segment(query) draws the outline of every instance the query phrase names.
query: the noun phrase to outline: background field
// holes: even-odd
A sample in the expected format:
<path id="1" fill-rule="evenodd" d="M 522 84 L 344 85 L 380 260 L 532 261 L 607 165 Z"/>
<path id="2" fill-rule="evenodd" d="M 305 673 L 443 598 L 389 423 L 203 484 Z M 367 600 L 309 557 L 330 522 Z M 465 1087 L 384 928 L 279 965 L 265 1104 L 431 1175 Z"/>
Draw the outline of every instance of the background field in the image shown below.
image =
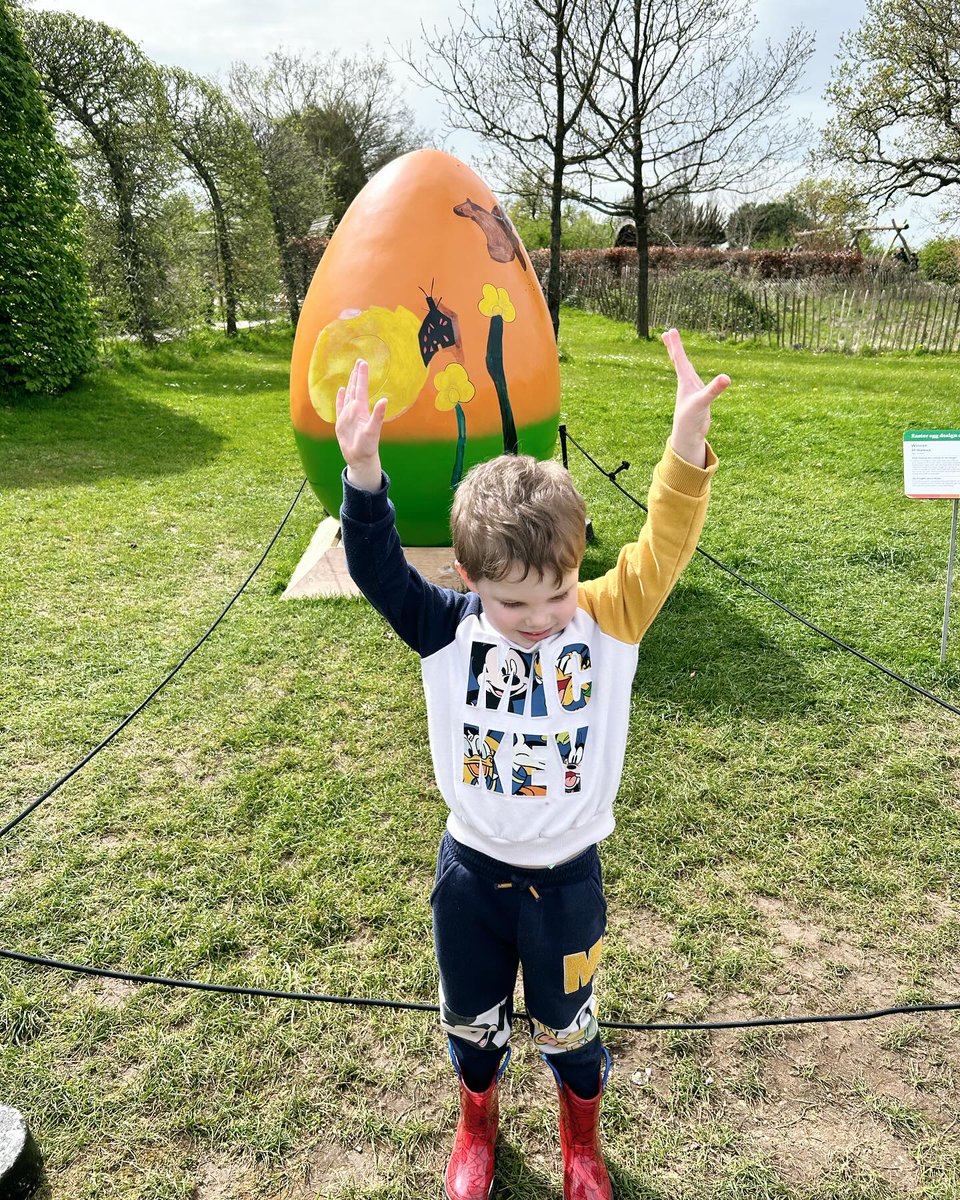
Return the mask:
<path id="1" fill-rule="evenodd" d="M 444 813 L 432 781 L 416 660 L 361 601 L 282 602 L 279 595 L 322 513 L 307 495 L 257 579 L 211 640 L 153 705 L 77 778 L 0 844 L 0 945 L 118 968 L 236 983 L 434 1001 L 427 895 Z M 603 847 L 612 923 L 599 983 L 605 1018 L 643 1020 L 847 1010 L 960 996 L 958 719 L 874 673 L 697 559 L 642 645 L 617 833 Z M 68 397 L 0 410 L 0 722 L 0 825 L 74 762 L 147 693 L 218 612 L 273 532 L 301 481 L 286 409 L 288 338 L 267 334 L 119 355 L 113 367 Z M 47 1155 L 53 1197 L 202 1200 L 272 1196 L 388 1200 L 436 1195 L 456 1115 L 450 1071 L 433 1018 L 139 988 L 0 964 L 0 1099 L 24 1111 Z M 902 429 L 956 425 L 954 358 L 820 356 L 689 338 L 690 353 L 704 375 L 726 369 L 736 384 L 717 404 L 712 439 L 722 460 L 703 545 L 857 647 L 960 703 L 960 630 L 945 670 L 937 662 L 950 506 L 903 499 Z M 960 1022 L 941 1016 L 710 1035 L 617 1034 L 603 1129 L 618 1196 L 648 1200 L 949 1200 L 960 1196 Z M 665 352 L 609 320 L 566 310 L 562 328 L 564 415 L 573 433 L 606 463 L 632 462 L 621 481 L 642 496 L 668 430 L 674 389 Z M 500 1196 L 555 1200 L 560 1194 L 552 1082 L 521 1034 L 504 1089 Z M 598 532 L 583 570 L 601 572 L 637 528 L 639 514 L 575 453 L 570 462 Z"/>

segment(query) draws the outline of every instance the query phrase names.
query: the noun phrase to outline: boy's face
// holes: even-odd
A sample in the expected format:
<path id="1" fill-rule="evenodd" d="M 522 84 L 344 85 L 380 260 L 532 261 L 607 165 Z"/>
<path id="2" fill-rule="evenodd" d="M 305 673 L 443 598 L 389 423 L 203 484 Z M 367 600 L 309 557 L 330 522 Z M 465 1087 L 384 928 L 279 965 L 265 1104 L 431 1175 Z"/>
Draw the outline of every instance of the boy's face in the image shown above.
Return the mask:
<path id="1" fill-rule="evenodd" d="M 577 588 L 579 572 L 576 568 L 568 572 L 558 584 L 552 572 L 541 579 L 534 571 L 529 572 L 518 562 L 503 580 L 472 580 L 458 563 L 457 569 L 469 589 L 480 596 L 486 616 L 499 634 L 523 648 L 529 648 L 545 638 L 562 631 L 572 619 L 577 609 Z"/>

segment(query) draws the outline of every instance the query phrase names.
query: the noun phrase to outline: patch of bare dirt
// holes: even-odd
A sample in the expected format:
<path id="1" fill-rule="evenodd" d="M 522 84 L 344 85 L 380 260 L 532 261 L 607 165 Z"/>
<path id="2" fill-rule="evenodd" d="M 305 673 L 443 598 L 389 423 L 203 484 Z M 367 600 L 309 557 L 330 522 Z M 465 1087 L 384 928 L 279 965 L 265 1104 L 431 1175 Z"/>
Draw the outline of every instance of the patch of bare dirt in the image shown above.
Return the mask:
<path id="1" fill-rule="evenodd" d="M 113 1010 L 120 1008 L 128 998 L 139 990 L 139 985 L 123 980 L 93 976 L 84 976 L 75 983 L 73 989 L 76 993 L 89 996 L 102 1007 Z"/>
<path id="2" fill-rule="evenodd" d="M 206 765 L 200 765 L 201 754 L 198 749 L 191 747 L 179 747 L 169 758 L 169 766 L 173 773 L 181 782 L 202 786 L 216 782 L 218 776 L 216 770 L 211 769 L 210 756 L 206 753 L 202 754 Z"/>
<path id="3" fill-rule="evenodd" d="M 348 1186 L 373 1185 L 389 1172 L 389 1161 L 379 1172 L 376 1152 L 369 1147 L 360 1145 L 349 1147 L 324 1145 L 316 1148 L 300 1159 L 290 1175 L 289 1181 L 277 1194 L 279 1200 L 313 1200 L 334 1195 Z"/>
<path id="4" fill-rule="evenodd" d="M 725 1122 L 740 1133 L 743 1152 L 767 1156 L 788 1184 L 803 1186 L 843 1161 L 886 1178 L 895 1190 L 908 1193 L 919 1184 L 913 1149 L 924 1139 L 953 1141 L 960 1122 L 960 1023 L 952 1015 L 934 1013 L 712 1033 L 707 1040 L 691 1042 L 704 1094 L 699 1095 L 700 1115 Z M 909 964 L 862 942 L 856 930 L 832 928 L 778 900 L 760 898 L 756 905 L 768 930 L 770 949 L 780 964 L 762 1003 L 775 1015 L 861 1012 L 893 1007 L 912 977 Z M 656 1034 L 642 1034 L 620 1045 L 617 1057 L 618 1073 L 638 1089 L 637 1102 L 650 1121 L 663 1120 L 675 1103 L 679 1059 Z M 704 1010 L 703 1020 L 758 1015 L 758 998 L 732 994 L 706 1005 L 706 996 L 690 987 L 669 1006 L 677 1011 Z M 935 943 L 957 921 L 958 909 L 948 898 L 930 897 L 929 919 L 904 930 L 904 945 L 927 936 Z M 928 985 L 945 1002 L 960 999 L 960 977 L 956 955 L 946 955 L 927 973 Z"/>
<path id="5" fill-rule="evenodd" d="M 233 1160 L 223 1160 L 217 1161 L 207 1160 L 198 1165 L 193 1196 L 194 1200 L 248 1200 L 258 1194 L 255 1175 L 247 1165 Z"/>
<path id="6" fill-rule="evenodd" d="M 631 910 L 629 920 L 612 920 L 607 940 L 623 944 L 629 951 L 638 952 L 661 951 L 671 946 L 675 930 L 658 914 L 651 910 L 640 908 Z"/>

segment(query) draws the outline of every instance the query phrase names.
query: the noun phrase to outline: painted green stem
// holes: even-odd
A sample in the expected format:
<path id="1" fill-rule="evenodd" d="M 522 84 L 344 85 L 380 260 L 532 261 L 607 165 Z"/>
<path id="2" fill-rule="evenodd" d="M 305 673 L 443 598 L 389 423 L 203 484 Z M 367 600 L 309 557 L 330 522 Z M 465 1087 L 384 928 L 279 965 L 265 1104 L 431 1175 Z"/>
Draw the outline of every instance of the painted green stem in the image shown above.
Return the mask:
<path id="1" fill-rule="evenodd" d="M 504 453 L 514 454 L 518 453 L 518 436 L 510 404 L 503 367 L 503 315 L 496 315 L 491 318 L 486 357 L 486 367 L 494 383 L 499 401 L 503 433 Z"/>
<path id="2" fill-rule="evenodd" d="M 451 488 L 456 488 L 462 478 L 466 440 L 466 427 L 465 416 L 461 404 L 457 403 L 455 409 L 458 431 L 458 436 L 453 473 L 451 479 Z"/>

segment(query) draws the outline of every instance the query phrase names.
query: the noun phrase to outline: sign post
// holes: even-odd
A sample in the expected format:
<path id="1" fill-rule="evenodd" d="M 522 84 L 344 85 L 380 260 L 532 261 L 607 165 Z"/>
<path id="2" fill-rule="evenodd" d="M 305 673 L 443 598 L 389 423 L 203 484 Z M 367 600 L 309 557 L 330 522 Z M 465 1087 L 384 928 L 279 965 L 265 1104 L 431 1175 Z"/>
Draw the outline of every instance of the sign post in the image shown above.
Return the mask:
<path id="1" fill-rule="evenodd" d="M 958 505 L 960 501 L 954 498 L 953 505 L 952 523 L 947 578 L 943 628 L 942 632 L 940 661 L 942 665 L 946 663 L 946 654 L 951 596 L 956 544 L 958 519 Z"/>
<path id="2" fill-rule="evenodd" d="M 904 468 L 904 490 L 907 497 L 925 499 L 953 499 L 953 508 L 940 657 L 941 664 L 945 664 L 947 647 L 960 499 L 960 430 L 907 430 L 903 438 Z"/>

